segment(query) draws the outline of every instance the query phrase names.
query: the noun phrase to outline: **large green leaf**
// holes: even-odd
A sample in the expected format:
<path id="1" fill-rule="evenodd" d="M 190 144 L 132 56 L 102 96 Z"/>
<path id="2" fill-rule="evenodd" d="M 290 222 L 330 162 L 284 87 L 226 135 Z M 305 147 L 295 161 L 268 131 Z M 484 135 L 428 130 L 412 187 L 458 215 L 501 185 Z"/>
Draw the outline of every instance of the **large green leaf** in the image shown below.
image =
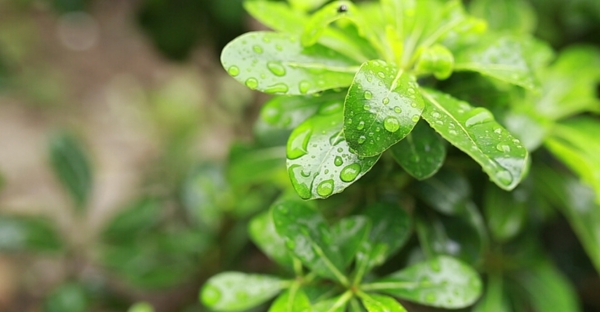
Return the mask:
<path id="1" fill-rule="evenodd" d="M 268 93 L 296 95 L 310 94 L 330 89 L 349 86 L 356 71 L 358 63 L 336 52 L 318 44 L 304 48 L 300 43 L 297 35 L 261 31 L 247 33 L 235 39 L 224 48 L 221 57 L 222 64 L 230 75 L 250 88 Z"/>
<path id="2" fill-rule="evenodd" d="M 344 265 L 347 266 L 354 258 L 354 257 L 363 243 L 368 237 L 371 226 L 369 219 L 363 216 L 350 216 L 341 220 L 337 223 L 331 229 L 335 245 L 339 246 L 344 261 Z"/>
<path id="3" fill-rule="evenodd" d="M 402 168 L 412 176 L 419 180 L 423 180 L 432 176 L 440 169 L 444 162 L 446 155 L 446 147 L 443 140 L 424 122 L 419 122 L 412 131 L 402 140 L 390 148 L 390 150 L 395 160 L 399 163 Z"/>
<path id="4" fill-rule="evenodd" d="M 440 256 L 425 262 L 416 264 L 369 284 L 361 285 L 362 290 L 379 291 L 401 298 L 430 306 L 452 309 L 463 308 L 472 304 L 480 297 L 482 290 L 482 282 L 476 271 L 469 266 L 453 258 L 445 256 Z"/>
<path id="5" fill-rule="evenodd" d="M 363 156 L 373 156 L 378 155 L 401 140 L 409 134 L 419 120 L 424 106 L 415 78 L 392 65 L 381 61 L 369 61 L 363 64 L 355 76 L 346 98 L 344 113 L 344 130 L 346 138 L 351 148 L 356 150 L 357 154 Z"/>
<path id="6" fill-rule="evenodd" d="M 426 102 L 423 118 L 443 137 L 455 146 L 470 156 L 481 165 L 484 171 L 489 175 L 490 179 L 502 189 L 511 190 L 517 186 L 525 174 L 529 158 L 528 152 L 517 139 L 513 137 L 510 133 L 494 120 L 493 115 L 484 108 L 474 108 L 465 102 L 453 98 L 446 94 L 428 89 L 422 89 L 423 98 Z"/>
<path id="7" fill-rule="evenodd" d="M 300 259 L 307 267 L 311 268 L 313 272 L 327 278 L 337 280 L 343 284 L 348 285 L 347 279 L 343 273 L 344 266 L 344 262 L 338 246 L 333 245 L 334 239 L 328 226 L 324 218 L 314 209 L 306 203 L 298 200 L 281 200 L 272 207 L 272 212 L 273 218 L 277 232 L 284 238 L 286 247 Z"/>
<path id="8" fill-rule="evenodd" d="M 64 132 L 55 134 L 50 140 L 49 149 L 51 164 L 57 177 L 71 196 L 77 208 L 81 210 L 85 208 L 86 203 L 92 190 L 92 176 L 89 161 L 80 142 L 75 137 L 68 133 Z"/>
<path id="9" fill-rule="evenodd" d="M 526 40 L 526 37 L 520 37 L 504 35 L 499 37 L 491 36 L 487 37 L 476 44 L 454 52 L 455 58 L 455 71 L 473 71 L 509 83 L 521 86 L 528 89 L 535 89 L 539 83 L 537 81 L 526 59 L 522 42 Z"/>
<path id="10" fill-rule="evenodd" d="M 422 200 L 439 212 L 449 215 L 454 215 L 459 214 L 465 211 L 467 203 L 470 203 L 471 189 L 468 179 L 463 175 L 457 172 L 444 168 L 434 176 L 426 180 L 419 182 L 416 186 L 417 195 Z"/>
<path id="11" fill-rule="evenodd" d="M 362 294 L 361 299 L 363 304 L 366 308 L 368 312 L 406 312 L 407 310 L 395 299 L 388 296 L 375 294 Z"/>
<path id="12" fill-rule="evenodd" d="M 485 204 L 484 209 L 488 228 L 492 236 L 498 241 L 503 242 L 508 240 L 514 237 L 518 234 L 525 224 L 527 213 L 527 205 L 528 193 L 526 189 L 521 186 L 509 193 L 498 188 L 494 185 L 488 184 L 485 194 Z"/>
<path id="13" fill-rule="evenodd" d="M 343 121 L 342 110 L 342 103 L 338 102 L 322 106 L 318 113 L 307 120 L 295 129 L 289 138 L 287 148 L 287 166 L 290 179 L 295 190 L 304 199 L 325 198 L 342 191 L 361 177 L 373 167 L 379 157 L 360 157 L 349 150 L 349 147 L 342 130 Z"/>
<path id="14" fill-rule="evenodd" d="M 281 294 L 274 302 L 271 306 L 268 312 L 308 312 L 312 311 L 309 299 L 302 289 L 297 287 L 291 287 L 289 290 Z"/>
<path id="15" fill-rule="evenodd" d="M 224 272 L 210 278 L 203 287 L 200 294 L 200 297 L 203 303 L 210 308 L 221 311 L 238 311 L 248 309 L 256 306 L 272 298 L 286 286 L 287 282 L 272 276 L 234 272 Z"/>
<path id="16" fill-rule="evenodd" d="M 249 228 L 249 234 L 254 243 L 267 255 L 278 263 L 289 268 L 291 268 L 293 264 L 293 259 L 288 251 L 285 247 L 285 241 L 276 231 L 270 211 L 267 211 L 256 216 L 250 221 Z"/>
<path id="17" fill-rule="evenodd" d="M 45 251 L 56 251 L 60 249 L 62 244 L 60 236 L 52 224 L 49 220 L 40 218 L 9 216 L 0 216 L 0 252 L 30 251 L 34 252 Z"/>

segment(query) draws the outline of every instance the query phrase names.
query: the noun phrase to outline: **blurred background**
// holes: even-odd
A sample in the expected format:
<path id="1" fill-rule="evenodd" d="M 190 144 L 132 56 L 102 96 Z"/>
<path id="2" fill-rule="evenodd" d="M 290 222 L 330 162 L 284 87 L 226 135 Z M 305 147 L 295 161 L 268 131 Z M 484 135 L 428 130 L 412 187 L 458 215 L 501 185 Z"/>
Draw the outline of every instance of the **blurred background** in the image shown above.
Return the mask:
<path id="1" fill-rule="evenodd" d="M 0 311 L 126 311 L 134 302 L 149 301 L 157 311 L 203 311 L 197 302 L 198 290 L 207 277 L 228 267 L 261 267 L 267 261 L 247 243 L 245 222 L 254 211 L 266 207 L 276 192 L 268 186 L 256 187 L 257 176 L 228 185 L 225 163 L 236 160 L 236 154 L 251 155 L 252 123 L 264 98 L 229 78 L 219 64 L 219 52 L 224 45 L 239 34 L 260 27 L 244 13 L 241 0 L 0 0 Z M 519 14 L 531 14 L 537 34 L 558 49 L 574 42 L 600 44 L 600 2 L 596 0 L 533 0 L 523 3 Z M 268 167 L 283 160 L 284 152 L 265 160 Z M 244 253 L 244 262 L 233 256 Z"/>

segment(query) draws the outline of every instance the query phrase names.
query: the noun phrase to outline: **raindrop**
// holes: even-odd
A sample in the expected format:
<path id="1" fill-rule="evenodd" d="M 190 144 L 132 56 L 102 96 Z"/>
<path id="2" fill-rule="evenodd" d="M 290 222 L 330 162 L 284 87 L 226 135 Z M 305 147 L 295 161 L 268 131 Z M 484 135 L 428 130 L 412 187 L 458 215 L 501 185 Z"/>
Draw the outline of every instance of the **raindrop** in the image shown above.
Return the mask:
<path id="1" fill-rule="evenodd" d="M 384 79 L 385 78 L 385 74 L 382 72 L 378 72 L 377 74 L 379 78 Z"/>
<path id="2" fill-rule="evenodd" d="M 358 131 L 359 129 L 359 131 L 364 129 L 365 125 L 364 121 L 360 121 L 356 128 Z"/>
<path id="3" fill-rule="evenodd" d="M 262 47 L 258 45 L 254 45 L 253 47 L 253 51 L 258 54 L 262 54 L 263 53 L 263 49 Z"/>
<path id="4" fill-rule="evenodd" d="M 503 133 L 502 132 L 501 128 L 496 128 L 494 131 L 494 133 L 499 134 Z"/>
<path id="5" fill-rule="evenodd" d="M 258 86 L 258 80 L 254 78 L 249 78 L 245 81 L 245 85 L 249 88 L 253 90 L 255 90 Z"/>
<path id="6" fill-rule="evenodd" d="M 482 108 L 477 108 L 468 113 L 470 117 L 467 120 L 465 124 L 468 127 L 472 127 L 476 125 L 488 122 L 492 122 L 493 118 L 492 114 L 487 110 Z"/>
<path id="7" fill-rule="evenodd" d="M 300 197 L 304 199 L 308 199 L 311 197 L 311 193 L 309 188 L 307 184 L 302 182 L 298 179 L 298 175 L 302 175 L 302 167 L 299 165 L 293 165 L 289 167 L 288 172 L 291 181 L 294 188 Z M 301 179 L 304 180 L 306 179 Z"/>
<path id="8" fill-rule="evenodd" d="M 385 97 L 382 101 L 383 104 L 385 105 L 389 104 L 390 100 L 388 97 Z"/>
<path id="9" fill-rule="evenodd" d="M 344 13 L 348 11 L 348 6 L 344 4 L 342 5 L 340 5 L 337 10 L 338 13 Z"/>
<path id="10" fill-rule="evenodd" d="M 238 67 L 236 66 L 232 66 L 230 67 L 229 67 L 228 71 L 229 75 L 232 75 L 230 76 L 235 77 L 239 75 L 240 71 Z"/>
<path id="11" fill-rule="evenodd" d="M 500 152 L 509 153 L 511 150 L 509 145 L 503 143 L 499 143 L 496 147 Z"/>
<path id="12" fill-rule="evenodd" d="M 277 62 L 268 62 L 267 64 L 267 68 L 275 75 L 280 77 L 285 76 L 286 72 L 286 70 L 284 66 L 281 63 Z"/>
<path id="13" fill-rule="evenodd" d="M 372 99 L 373 95 L 372 92 L 368 91 L 365 91 L 364 94 L 364 98 L 368 100 Z"/>
<path id="14" fill-rule="evenodd" d="M 301 130 L 297 132 L 296 131 L 290 136 L 287 147 L 287 158 L 291 160 L 296 159 L 301 157 L 307 153 L 307 148 L 309 140 L 312 134 L 312 129 L 308 128 L 304 129 L 296 128 Z"/>
<path id="15" fill-rule="evenodd" d="M 500 182 L 505 185 L 510 185 L 513 181 L 513 177 L 511 173 L 505 170 L 501 170 L 496 173 L 496 177 L 498 180 Z"/>
<path id="16" fill-rule="evenodd" d="M 287 84 L 281 83 L 277 83 L 275 84 L 270 86 L 266 88 L 265 88 L 264 92 L 269 93 L 284 93 L 288 92 L 289 88 Z"/>
<path id="17" fill-rule="evenodd" d="M 368 82 L 372 82 L 373 79 L 372 76 L 367 76 L 367 78 L 366 78 Z"/>
<path id="18" fill-rule="evenodd" d="M 340 174 L 340 179 L 345 182 L 351 182 L 355 180 L 359 174 L 361 170 L 360 164 L 354 163 L 343 168 Z"/>
<path id="19" fill-rule="evenodd" d="M 402 113 L 402 109 L 398 106 L 394 108 L 394 111 L 399 114 Z"/>
<path id="20" fill-rule="evenodd" d="M 433 112 L 432 115 L 432 117 L 438 119 L 436 118 L 440 118 L 440 114 L 437 112 Z"/>
<path id="21" fill-rule="evenodd" d="M 299 84 L 299 90 L 301 94 L 307 94 L 311 86 L 311 83 L 307 81 L 301 81 Z"/>
<path id="22" fill-rule="evenodd" d="M 418 122 L 420 118 L 419 115 L 414 115 L 411 119 L 414 123 Z"/>
<path id="23" fill-rule="evenodd" d="M 331 195 L 333 192 L 334 184 L 333 180 L 326 180 L 319 183 L 319 185 L 317 187 L 317 194 L 323 197 L 325 197 Z"/>
<path id="24" fill-rule="evenodd" d="M 334 160 L 334 162 L 335 166 L 339 166 L 338 167 L 342 165 L 343 163 L 343 161 L 341 157 L 340 156 L 336 156 Z"/>
<path id="25" fill-rule="evenodd" d="M 384 121 L 384 128 L 389 132 L 393 133 L 397 131 L 400 127 L 400 123 L 398 119 L 394 117 L 387 117 Z"/>
<path id="26" fill-rule="evenodd" d="M 366 137 L 362 135 L 358 138 L 358 143 L 361 144 L 362 144 L 366 141 Z"/>
<path id="27" fill-rule="evenodd" d="M 369 111 L 371 108 L 371 106 L 367 104 L 366 103 L 363 107 L 363 108 L 365 111 Z"/>
<path id="28" fill-rule="evenodd" d="M 222 296 L 221 292 L 217 287 L 210 284 L 208 284 L 203 288 L 202 295 L 202 301 L 208 306 L 213 306 L 217 304 L 220 300 Z"/>

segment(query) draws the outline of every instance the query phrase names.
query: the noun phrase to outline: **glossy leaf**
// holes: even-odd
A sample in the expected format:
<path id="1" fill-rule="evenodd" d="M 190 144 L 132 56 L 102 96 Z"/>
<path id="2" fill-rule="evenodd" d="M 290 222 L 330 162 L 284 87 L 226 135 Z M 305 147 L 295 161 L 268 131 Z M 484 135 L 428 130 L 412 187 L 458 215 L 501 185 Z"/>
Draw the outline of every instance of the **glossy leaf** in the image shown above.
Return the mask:
<path id="1" fill-rule="evenodd" d="M 426 106 L 422 116 L 438 133 L 452 144 L 470 156 L 482 166 L 484 172 L 488 174 L 491 180 L 501 188 L 507 190 L 511 190 L 515 188 L 525 175 L 529 156 L 527 151 L 518 140 L 499 124 L 495 121 L 493 116 L 487 109 L 479 107 L 475 108 L 466 103 L 439 92 L 427 89 L 421 91 L 426 102 Z"/>
<path id="2" fill-rule="evenodd" d="M 362 21 L 358 8 L 350 1 L 335 1 L 326 5 L 314 13 L 306 24 L 304 31 L 301 37 L 302 44 L 305 46 L 310 46 L 316 43 L 331 23 L 341 19 L 346 19 L 356 24 L 360 31 L 364 34 L 365 30 L 361 28 L 365 27 Z"/>
<path id="3" fill-rule="evenodd" d="M 237 80 L 245 84 L 248 88 L 268 93 L 295 95 L 310 94 L 330 89 L 345 87 L 350 85 L 358 64 L 354 61 L 332 50 L 320 45 L 315 45 L 306 48 L 302 47 L 297 36 L 289 34 L 260 31 L 247 33 L 235 39 L 224 48 L 221 57 L 222 64 L 229 74 Z"/>
<path id="4" fill-rule="evenodd" d="M 425 262 L 416 264 L 388 276 L 373 283 L 361 286 L 363 290 L 383 292 L 404 299 L 430 306 L 452 309 L 463 308 L 473 304 L 479 297 L 482 291 L 482 282 L 476 271 L 469 266 L 453 258 L 445 256 L 440 256 Z"/>
<path id="5" fill-rule="evenodd" d="M 417 184 L 416 189 L 418 197 L 436 210 L 447 215 L 454 215 L 459 214 L 465 211 L 467 203 L 470 202 L 471 192 L 471 188 L 468 179 L 463 175 L 457 172 L 446 169 L 442 169 L 434 176 Z"/>
<path id="6" fill-rule="evenodd" d="M 364 294 L 361 298 L 363 304 L 366 308 L 368 312 L 406 312 L 407 310 L 395 299 L 391 297 L 383 295 L 373 294 Z"/>
<path id="7" fill-rule="evenodd" d="M 485 292 L 481 299 L 473 309 L 473 312 L 508 312 L 513 311 L 509 308 L 509 304 L 505 293 L 503 287 L 503 281 L 502 277 L 495 275 L 491 275 L 488 279 Z"/>
<path id="8" fill-rule="evenodd" d="M 345 311 L 351 296 L 352 295 L 348 293 L 343 294 L 343 295 L 322 301 L 319 302 L 313 305 L 313 312 L 343 312 Z"/>
<path id="9" fill-rule="evenodd" d="M 272 209 L 273 218 L 277 232 L 284 238 L 286 247 L 300 260 L 315 273 L 321 276 L 339 281 L 343 284 L 347 284 L 347 280 L 343 273 L 344 265 L 344 261 L 338 247 L 334 245 L 333 237 L 327 224 L 323 217 L 306 203 L 298 200 L 283 200 L 276 203 Z"/>
<path id="10" fill-rule="evenodd" d="M 249 233 L 252 240 L 265 254 L 278 263 L 286 267 L 291 268 L 293 264 L 293 258 L 285 247 L 285 241 L 276 231 L 271 212 L 268 211 L 256 216 L 250 221 L 249 228 Z"/>
<path id="11" fill-rule="evenodd" d="M 308 16 L 297 10 L 293 10 L 287 3 L 260 0 L 244 1 L 244 8 L 256 19 L 266 26 L 276 31 L 294 34 L 301 34 L 304 28 L 303 26 L 308 20 Z"/>
<path id="12" fill-rule="evenodd" d="M 370 232 L 367 240 L 363 242 L 357 255 L 357 277 L 360 278 L 374 267 L 383 264 L 387 258 L 396 252 L 403 246 L 410 236 L 412 228 L 412 220 L 406 211 L 396 204 L 388 203 L 376 203 L 367 207 L 364 214 L 370 219 L 373 226 Z"/>
<path id="13" fill-rule="evenodd" d="M 85 289 L 81 285 L 74 283 L 66 283 L 53 290 L 45 301 L 43 311 L 46 312 L 85 312 L 89 311 L 90 299 Z"/>
<path id="14" fill-rule="evenodd" d="M 209 308 L 221 311 L 238 311 L 254 307 L 270 299 L 282 290 L 286 282 L 278 278 L 265 275 L 251 274 L 247 274 L 236 272 L 223 272 L 212 277 L 208 280 L 201 290 L 200 297 L 203 303 Z"/>
<path id="15" fill-rule="evenodd" d="M 528 209 L 527 205 L 528 193 L 526 189 L 520 186 L 511 192 L 506 192 L 498 188 L 494 185 L 489 184 L 486 189 L 485 196 L 485 212 L 488 228 L 491 234 L 496 240 L 501 242 L 506 241 L 516 236 L 521 230 L 525 224 Z"/>
<path id="16" fill-rule="evenodd" d="M 509 83 L 521 86 L 528 89 L 536 89 L 538 83 L 526 59 L 521 42 L 525 40 L 523 37 L 503 36 L 496 38 L 492 36 L 485 40 L 480 41 L 475 45 L 454 52 L 455 60 L 455 71 L 472 71 Z"/>
<path id="17" fill-rule="evenodd" d="M 344 112 L 344 130 L 346 139 L 351 148 L 359 155 L 368 157 L 378 155 L 401 140 L 409 134 L 419 120 L 424 105 L 415 79 L 407 73 L 400 71 L 393 65 L 380 61 L 368 61 L 362 65 L 356 75 L 346 98 Z"/>
<path id="18" fill-rule="evenodd" d="M 402 140 L 390 148 L 393 157 L 403 169 L 416 179 L 423 180 L 432 176 L 440 169 L 444 162 L 446 155 L 446 146 L 440 136 L 433 131 L 429 125 L 423 122 L 419 122 L 412 131 Z"/>
<path id="19" fill-rule="evenodd" d="M 51 138 L 49 146 L 50 161 L 55 174 L 68 192 L 76 206 L 80 210 L 84 209 L 92 190 L 92 175 L 89 161 L 80 142 L 74 137 L 67 133 L 58 133 Z"/>
<path id="20" fill-rule="evenodd" d="M 0 216 L 0 251 L 5 252 L 32 251 L 32 252 L 47 251 L 56 251 L 60 249 L 62 245 L 61 238 L 51 222 L 45 219 L 28 217 L 8 216 Z"/>
<path id="21" fill-rule="evenodd" d="M 368 237 L 371 227 L 369 219 L 363 216 L 350 216 L 341 220 L 332 227 L 331 230 L 333 236 L 334 244 L 339 246 L 344 262 L 344 265 L 347 266 L 353 260 L 361 245 Z"/>
<path id="22" fill-rule="evenodd" d="M 300 197 L 306 199 L 325 198 L 340 192 L 360 178 L 374 166 L 380 156 L 362 158 L 350 151 L 342 130 L 342 103 L 337 102 L 321 107 L 318 114 L 314 115 L 294 130 L 289 138 L 287 148 L 287 167 L 289 176 L 293 186 Z"/>
<path id="23" fill-rule="evenodd" d="M 296 287 L 292 287 L 287 291 L 281 294 L 274 302 L 271 306 L 268 312 L 308 312 L 312 311 L 311 306 L 309 299 L 302 289 Z"/>

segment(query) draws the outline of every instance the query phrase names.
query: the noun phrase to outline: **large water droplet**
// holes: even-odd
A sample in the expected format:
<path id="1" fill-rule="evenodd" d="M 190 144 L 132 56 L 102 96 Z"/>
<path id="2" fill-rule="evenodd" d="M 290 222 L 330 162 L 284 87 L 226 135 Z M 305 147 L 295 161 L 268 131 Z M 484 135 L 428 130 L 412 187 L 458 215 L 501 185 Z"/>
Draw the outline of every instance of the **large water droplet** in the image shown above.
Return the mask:
<path id="1" fill-rule="evenodd" d="M 220 300 L 222 296 L 221 290 L 217 288 L 217 287 L 210 284 L 208 284 L 203 288 L 202 295 L 202 300 L 204 304 L 210 307 L 216 305 Z"/>
<path id="2" fill-rule="evenodd" d="M 258 80 L 254 78 L 249 78 L 245 81 L 245 85 L 249 88 L 253 90 L 255 90 L 258 86 Z"/>
<path id="3" fill-rule="evenodd" d="M 410 119 L 415 123 L 417 123 L 419 121 L 420 117 L 421 116 L 415 115 Z"/>
<path id="4" fill-rule="evenodd" d="M 329 138 L 329 142 L 331 146 L 335 146 L 341 143 L 344 139 L 344 137 L 342 133 L 342 130 L 336 132 Z"/>
<path id="5" fill-rule="evenodd" d="M 301 129 L 299 126 L 290 137 L 288 141 L 287 148 L 287 158 L 291 160 L 301 157 L 307 153 L 307 149 L 308 143 L 312 134 L 312 129 L 306 126 L 305 129 Z"/>
<path id="6" fill-rule="evenodd" d="M 229 67 L 228 71 L 229 75 L 232 75 L 230 76 L 235 77 L 239 75 L 240 73 L 240 69 L 236 66 L 232 66 L 230 67 Z"/>
<path id="7" fill-rule="evenodd" d="M 263 53 L 263 49 L 262 47 L 258 45 L 254 45 L 253 47 L 253 51 L 258 54 L 262 54 Z"/>
<path id="8" fill-rule="evenodd" d="M 513 181 L 513 177 L 511 173 L 505 170 L 500 170 L 502 171 L 499 171 L 495 174 L 498 181 L 504 185 L 510 185 Z"/>
<path id="9" fill-rule="evenodd" d="M 371 106 L 367 104 L 366 103 L 363 107 L 363 108 L 365 111 L 369 111 L 371 108 Z"/>
<path id="10" fill-rule="evenodd" d="M 357 126 L 356 129 L 360 131 L 364 129 L 365 128 L 365 124 L 364 121 L 360 121 Z"/>
<path id="11" fill-rule="evenodd" d="M 363 135 L 361 135 L 358 139 L 358 144 L 362 144 L 366 141 L 366 137 Z"/>
<path id="12" fill-rule="evenodd" d="M 402 113 L 402 109 L 398 106 L 397 105 L 394 109 L 395 112 L 399 114 Z"/>
<path id="13" fill-rule="evenodd" d="M 341 157 L 340 156 L 336 156 L 334 160 L 335 167 L 336 166 L 341 166 L 343 163 L 343 161 Z"/>
<path id="14" fill-rule="evenodd" d="M 280 77 L 285 76 L 286 72 L 286 70 L 284 66 L 281 63 L 272 61 L 267 63 L 267 67 L 271 73 L 272 73 L 275 75 Z"/>
<path id="15" fill-rule="evenodd" d="M 372 99 L 373 97 L 373 96 L 372 92 L 368 91 L 365 91 L 364 94 L 364 98 L 368 100 Z"/>
<path id="16" fill-rule="evenodd" d="M 331 180 L 327 180 L 320 182 L 318 186 L 317 187 L 317 194 L 323 197 L 325 197 L 331 195 L 333 192 L 334 184 L 333 180 L 329 179 Z"/>
<path id="17" fill-rule="evenodd" d="M 276 83 L 276 84 L 269 86 L 266 88 L 265 88 L 264 92 L 269 93 L 284 93 L 288 92 L 289 88 L 287 84 L 281 83 Z"/>
<path id="18" fill-rule="evenodd" d="M 390 100 L 388 97 L 385 97 L 382 101 L 383 104 L 385 105 L 389 104 Z"/>
<path id="19" fill-rule="evenodd" d="M 472 127 L 479 124 L 483 124 L 484 123 L 493 121 L 493 115 L 487 110 L 483 108 L 477 108 L 468 113 L 470 117 L 467 120 L 465 124 L 468 127 Z"/>
<path id="20" fill-rule="evenodd" d="M 292 183 L 292 185 L 300 197 L 304 199 L 309 199 L 311 196 L 311 192 L 307 182 L 306 184 L 307 179 L 302 177 L 302 167 L 299 165 L 291 165 L 288 170 L 288 174 Z"/>
<path id="21" fill-rule="evenodd" d="M 384 128 L 389 132 L 393 133 L 399 130 L 400 126 L 400 123 L 398 119 L 390 116 L 391 117 L 387 117 L 384 121 Z"/>
<path id="22" fill-rule="evenodd" d="M 301 94 L 306 94 L 310 90 L 311 84 L 310 82 L 306 81 L 301 81 L 299 84 L 299 90 Z"/>
<path id="23" fill-rule="evenodd" d="M 351 182 L 355 180 L 360 173 L 361 169 L 360 165 L 356 163 L 354 163 L 343 168 L 340 174 L 340 179 L 345 182 Z"/>

